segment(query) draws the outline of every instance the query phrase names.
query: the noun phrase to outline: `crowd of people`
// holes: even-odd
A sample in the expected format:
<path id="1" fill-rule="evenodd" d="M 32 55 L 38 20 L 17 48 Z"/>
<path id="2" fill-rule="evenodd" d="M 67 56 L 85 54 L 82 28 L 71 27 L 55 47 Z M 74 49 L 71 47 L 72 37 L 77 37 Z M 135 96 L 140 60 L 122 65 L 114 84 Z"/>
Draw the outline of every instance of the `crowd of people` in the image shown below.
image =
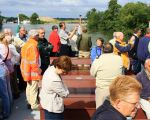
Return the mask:
<path id="1" fill-rule="evenodd" d="M 147 34 L 141 37 L 141 29 L 135 29 L 130 39 L 126 43 L 124 40 L 124 34 L 121 32 L 114 32 L 112 40 L 106 42 L 103 38 L 97 38 L 96 42 L 96 46 L 92 47 L 91 35 L 89 35 L 86 27 L 81 25 L 81 20 L 79 25 L 74 27 L 71 32 L 66 32 L 66 23 L 62 21 L 59 25 L 59 29 L 57 25 L 52 26 L 52 31 L 49 36 L 48 41 L 45 37 L 45 29 L 42 27 L 38 29 L 32 29 L 27 32 L 24 26 L 20 27 L 19 32 L 15 37 L 10 28 L 5 28 L 0 34 L 0 97 L 2 101 L 2 114 L 3 119 L 10 116 L 13 100 L 19 98 L 20 92 L 26 90 L 27 108 L 33 110 L 39 110 L 39 104 L 41 104 L 45 114 L 45 119 L 56 120 L 64 120 L 63 113 L 64 109 L 63 98 L 68 96 L 69 92 L 67 88 L 64 84 L 60 75 L 63 74 L 67 74 L 71 69 L 72 64 L 70 57 L 89 58 L 91 59 L 91 63 L 90 74 L 96 78 L 95 100 L 97 109 L 92 119 L 95 120 L 102 120 L 112 118 L 115 120 L 123 120 L 127 117 L 134 117 L 138 102 L 146 114 L 148 119 L 150 119 L 150 69 L 150 28 L 147 28 L 146 33 Z M 129 71 L 136 75 L 136 79 L 125 76 Z M 50 57 L 58 57 L 58 59 L 54 61 L 52 65 L 50 65 Z M 127 104 L 133 105 L 126 112 L 125 109 Z M 75 47 L 74 52 L 71 45 L 71 44 L 74 43 Z"/>

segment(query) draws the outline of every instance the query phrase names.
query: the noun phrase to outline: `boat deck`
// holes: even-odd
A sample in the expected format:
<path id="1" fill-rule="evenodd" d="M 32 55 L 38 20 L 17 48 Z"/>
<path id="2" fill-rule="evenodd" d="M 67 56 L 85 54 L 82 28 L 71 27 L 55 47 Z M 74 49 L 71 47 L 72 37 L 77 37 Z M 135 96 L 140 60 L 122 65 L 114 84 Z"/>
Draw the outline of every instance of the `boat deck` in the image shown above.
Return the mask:
<path id="1" fill-rule="evenodd" d="M 22 93 L 21 93 L 19 98 L 15 100 L 14 101 L 12 112 L 9 118 L 5 120 L 40 120 L 40 112 L 38 111 L 32 111 L 28 109 L 27 110 L 26 101 L 25 92 L 24 92 Z"/>

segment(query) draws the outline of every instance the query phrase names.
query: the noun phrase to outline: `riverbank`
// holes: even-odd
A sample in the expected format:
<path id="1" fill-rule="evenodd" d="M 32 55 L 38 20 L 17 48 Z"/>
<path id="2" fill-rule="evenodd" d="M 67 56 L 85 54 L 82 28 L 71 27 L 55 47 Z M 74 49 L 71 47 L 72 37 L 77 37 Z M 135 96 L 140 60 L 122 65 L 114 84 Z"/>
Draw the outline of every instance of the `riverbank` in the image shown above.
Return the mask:
<path id="1" fill-rule="evenodd" d="M 50 23 L 46 23 L 48 24 L 40 24 L 34 25 L 28 24 L 22 25 L 25 26 L 26 30 L 29 31 L 31 29 L 37 29 L 41 27 L 42 27 L 44 28 L 46 32 L 45 35 L 46 39 L 48 39 L 49 35 L 52 30 L 53 29 L 51 29 L 53 25 L 57 25 L 58 27 L 58 24 Z M 110 35 L 110 38 L 107 34 L 99 32 L 92 32 L 88 34 L 92 35 L 91 36 L 93 45 L 95 45 L 96 39 L 100 37 L 104 38 L 105 41 L 108 41 L 111 37 Z M 2 27 L 2 29 L 6 28 L 10 28 L 12 31 L 14 36 L 16 34 L 16 30 L 18 25 L 16 24 L 18 23 L 4 23 Z M 67 27 L 67 31 L 71 31 L 75 25 L 78 25 L 74 23 L 66 23 Z"/>

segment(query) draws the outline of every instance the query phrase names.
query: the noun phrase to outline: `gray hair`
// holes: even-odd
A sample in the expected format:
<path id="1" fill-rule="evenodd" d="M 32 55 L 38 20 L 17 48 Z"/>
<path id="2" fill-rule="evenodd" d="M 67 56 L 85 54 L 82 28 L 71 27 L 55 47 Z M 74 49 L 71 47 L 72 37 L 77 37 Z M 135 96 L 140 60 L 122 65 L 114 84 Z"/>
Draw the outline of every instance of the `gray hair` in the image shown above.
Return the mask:
<path id="1" fill-rule="evenodd" d="M 113 35 L 114 39 L 116 37 L 116 33 L 118 32 L 114 32 Z"/>
<path id="2" fill-rule="evenodd" d="M 38 30 L 34 29 L 31 29 L 28 34 L 30 38 L 31 36 L 32 38 L 38 35 Z"/>
<path id="3" fill-rule="evenodd" d="M 118 38 L 122 35 L 124 34 L 121 32 L 115 32 L 116 38 Z"/>
<path id="4" fill-rule="evenodd" d="M 11 33 L 12 35 L 12 30 L 10 28 L 6 28 L 3 30 L 4 34 L 10 34 Z"/>

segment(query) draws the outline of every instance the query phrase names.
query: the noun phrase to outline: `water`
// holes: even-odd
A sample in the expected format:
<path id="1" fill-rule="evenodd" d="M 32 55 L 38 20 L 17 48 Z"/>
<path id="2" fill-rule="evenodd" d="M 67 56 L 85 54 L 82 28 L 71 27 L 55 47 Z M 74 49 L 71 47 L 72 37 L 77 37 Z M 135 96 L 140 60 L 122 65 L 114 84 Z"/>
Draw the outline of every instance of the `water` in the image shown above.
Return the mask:
<path id="1" fill-rule="evenodd" d="M 52 30 L 51 28 L 54 24 L 52 23 L 48 23 L 50 24 L 40 24 L 36 25 L 26 24 L 22 26 L 26 26 L 25 27 L 28 32 L 30 29 L 37 29 L 41 27 L 43 27 L 45 29 L 46 33 L 45 32 L 45 36 L 48 40 L 48 37 L 50 33 Z M 90 33 L 92 39 L 93 47 L 95 44 L 96 39 L 100 37 L 104 38 L 105 41 L 108 41 L 108 37 L 109 38 L 111 37 L 104 35 L 99 32 L 94 32 L 96 33 Z M 17 27 L 18 25 L 14 23 L 6 23 L 8 24 L 3 24 L 2 29 L 3 30 L 5 28 L 10 28 L 12 31 L 14 36 L 16 33 Z M 66 27 L 67 29 L 65 30 L 70 31 L 74 28 L 74 26 L 78 25 L 76 24 L 70 24 L 66 23 Z M 56 25 L 58 26 L 58 24 L 55 24 Z"/>

